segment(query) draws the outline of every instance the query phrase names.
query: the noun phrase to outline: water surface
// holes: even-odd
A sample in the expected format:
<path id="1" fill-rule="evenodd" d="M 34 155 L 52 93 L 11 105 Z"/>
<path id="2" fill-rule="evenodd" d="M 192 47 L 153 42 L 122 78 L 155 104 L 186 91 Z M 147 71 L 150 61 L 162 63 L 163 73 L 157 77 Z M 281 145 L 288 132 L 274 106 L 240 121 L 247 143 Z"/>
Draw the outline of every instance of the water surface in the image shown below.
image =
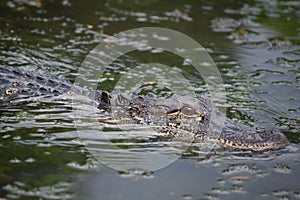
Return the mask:
<path id="1" fill-rule="evenodd" d="M 227 115 L 232 119 L 251 126 L 280 129 L 288 138 L 290 143 L 286 148 L 256 153 L 230 149 L 216 148 L 204 155 L 196 142 L 178 160 L 168 167 L 152 172 L 142 170 L 119 172 L 105 166 L 95 160 L 82 144 L 78 137 L 70 104 L 47 108 L 39 107 L 29 110 L 24 108 L 0 110 L 0 154 L 1 158 L 0 171 L 0 197 L 6 199 L 236 199 L 300 199 L 299 176 L 300 158 L 299 151 L 300 129 L 299 116 L 300 108 L 299 33 L 300 7 L 298 1 L 205 1 L 164 1 L 152 0 L 130 1 L 48 1 L 12 0 L 0 2 L 0 67 L 13 66 L 73 82 L 86 55 L 97 45 L 110 35 L 133 28 L 150 26 L 170 28 L 182 32 L 199 42 L 209 53 L 217 65 L 222 75 L 227 94 L 227 103 L 221 107 L 227 107 Z M 204 94 L 208 92 L 203 80 L 191 65 L 175 55 L 159 51 L 141 52 L 137 51 L 119 58 L 113 65 L 108 66 L 99 88 L 111 91 L 123 73 L 142 63 L 156 62 L 179 68 L 197 94 Z M 168 150 L 144 141 L 137 144 L 130 141 L 123 146 L 141 149 L 146 148 Z M 149 91 L 163 95 L 166 90 L 150 83 L 141 92 Z M 90 124 L 80 124 L 85 128 Z M 115 129 L 107 129 L 115 134 Z M 173 156 L 173 151 L 168 155 Z"/>

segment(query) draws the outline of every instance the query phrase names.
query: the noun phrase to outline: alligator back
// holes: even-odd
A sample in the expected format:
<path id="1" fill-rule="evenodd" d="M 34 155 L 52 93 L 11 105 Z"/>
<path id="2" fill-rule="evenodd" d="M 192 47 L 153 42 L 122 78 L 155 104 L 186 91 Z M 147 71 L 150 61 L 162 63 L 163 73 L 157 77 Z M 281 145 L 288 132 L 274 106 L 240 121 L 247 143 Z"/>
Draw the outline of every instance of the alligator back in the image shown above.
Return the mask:
<path id="1" fill-rule="evenodd" d="M 1 107 L 5 106 L 9 106 L 11 104 L 15 104 L 19 102 L 25 101 L 30 101 L 35 98 L 46 97 L 51 97 L 56 96 L 67 93 L 72 88 L 72 84 L 70 82 L 61 80 L 57 78 L 53 78 L 48 76 L 42 76 L 36 73 L 31 72 L 27 71 L 23 72 L 20 68 L 14 67 L 0 67 L 0 105 Z"/>

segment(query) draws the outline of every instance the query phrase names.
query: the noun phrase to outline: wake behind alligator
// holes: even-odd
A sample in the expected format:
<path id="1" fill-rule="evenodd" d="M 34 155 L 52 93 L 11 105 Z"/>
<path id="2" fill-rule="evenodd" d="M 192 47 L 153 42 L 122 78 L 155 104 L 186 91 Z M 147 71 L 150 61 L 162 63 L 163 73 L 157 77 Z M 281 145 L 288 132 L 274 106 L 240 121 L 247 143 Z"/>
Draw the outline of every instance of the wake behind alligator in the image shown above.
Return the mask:
<path id="1" fill-rule="evenodd" d="M 236 148 L 258 151 L 281 148 L 287 145 L 288 141 L 284 134 L 275 129 L 268 130 L 250 127 L 233 121 L 225 117 L 224 123 L 220 124 L 215 120 L 212 120 L 212 113 L 213 109 L 209 99 L 201 97 L 196 102 L 188 101 L 182 97 L 163 99 L 150 94 L 144 96 L 136 95 L 127 98 L 119 94 L 113 98 L 108 92 L 102 91 L 96 91 L 96 100 L 98 105 L 98 109 L 119 118 L 126 117 L 130 118 L 134 123 L 156 127 L 157 131 L 165 133 L 168 135 L 175 135 L 181 130 L 188 132 L 200 140 L 211 139 L 218 141 L 221 145 Z M 61 96 L 67 97 L 75 94 L 71 90 L 74 88 L 72 83 L 52 77 L 44 76 L 30 72 L 24 72 L 16 67 L 0 67 L 0 107 L 3 109 L 23 106 L 31 102 L 40 102 L 50 97 Z M 77 87 L 77 91 L 82 89 Z M 119 107 L 123 109 L 114 109 Z"/>

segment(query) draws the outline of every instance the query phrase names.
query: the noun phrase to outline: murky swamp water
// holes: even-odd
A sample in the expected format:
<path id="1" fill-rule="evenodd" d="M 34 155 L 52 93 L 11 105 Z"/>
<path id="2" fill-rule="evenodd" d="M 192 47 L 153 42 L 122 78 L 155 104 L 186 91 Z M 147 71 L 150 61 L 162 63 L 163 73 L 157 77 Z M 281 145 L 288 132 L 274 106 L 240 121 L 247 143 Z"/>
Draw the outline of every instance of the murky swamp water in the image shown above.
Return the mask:
<path id="1" fill-rule="evenodd" d="M 141 169 L 134 171 L 117 171 L 98 162 L 82 144 L 78 135 L 71 106 L 67 105 L 0 110 L 0 199 L 171 199 L 300 199 L 300 91 L 300 25 L 300 5 L 297 0 L 286 1 L 276 0 L 268 1 L 258 0 L 236 1 L 168 1 L 149 0 L 133 1 L 74 1 L 11 0 L 0 2 L 0 67 L 15 66 L 21 69 L 73 82 L 78 75 L 81 64 L 92 49 L 110 35 L 134 28 L 151 26 L 168 28 L 184 33 L 201 44 L 214 60 L 222 76 L 227 94 L 226 108 L 228 117 L 250 126 L 279 129 L 288 137 L 290 144 L 282 149 L 263 152 L 255 152 L 220 148 L 216 147 L 203 155 L 198 143 L 189 144 L 181 143 L 179 147 L 186 149 L 180 158 L 169 166 L 153 172 Z M 182 76 L 189 80 L 190 87 L 198 94 L 207 93 L 207 89 L 201 77 L 189 63 L 178 57 L 162 51 L 136 51 L 121 57 L 114 63 L 106 68 L 99 89 L 112 91 L 123 73 L 143 63 L 162 63 L 169 66 L 179 68 Z M 136 143 L 126 135 L 122 134 L 124 140 L 115 142 L 123 148 L 161 153 L 172 158 L 174 152 L 158 143 L 144 142 Z M 164 95 L 165 89 L 155 84 L 148 84 L 142 90 Z M 87 129 L 85 137 L 93 138 L 88 130 L 89 123 L 78 125 Z M 120 135 L 120 131 L 108 128 L 107 133 Z M 119 151 L 108 152 L 108 156 L 114 157 Z M 106 150 L 97 146 L 95 150 L 100 152 Z M 124 156 L 124 163 L 130 158 Z M 160 76 L 159 70 L 153 74 Z M 137 133 L 140 139 L 143 133 Z"/>

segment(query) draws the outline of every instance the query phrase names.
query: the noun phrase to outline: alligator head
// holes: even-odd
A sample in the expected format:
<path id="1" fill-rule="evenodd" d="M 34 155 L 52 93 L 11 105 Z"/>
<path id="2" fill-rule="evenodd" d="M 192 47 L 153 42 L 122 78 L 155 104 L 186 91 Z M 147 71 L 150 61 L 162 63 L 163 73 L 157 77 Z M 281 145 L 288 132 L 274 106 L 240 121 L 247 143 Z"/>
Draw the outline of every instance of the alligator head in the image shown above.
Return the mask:
<path id="1" fill-rule="evenodd" d="M 133 95 L 129 98 L 127 98 L 119 94 L 114 99 L 106 92 L 102 92 L 100 100 L 99 108 L 109 110 L 116 117 L 126 117 L 139 124 L 148 125 L 154 127 L 159 131 L 174 135 L 182 130 L 186 131 L 192 134 L 197 138 L 204 139 L 210 139 L 217 140 L 221 145 L 242 149 L 258 151 L 269 149 L 274 149 L 283 147 L 288 144 L 288 141 L 284 134 L 277 130 L 267 130 L 250 127 L 233 121 L 225 117 L 222 123 L 219 117 L 212 117 L 212 114 L 215 108 L 213 107 L 211 102 L 208 98 L 200 97 L 196 101 L 183 97 L 172 97 L 168 99 L 159 98 L 151 94 L 145 96 Z"/>

